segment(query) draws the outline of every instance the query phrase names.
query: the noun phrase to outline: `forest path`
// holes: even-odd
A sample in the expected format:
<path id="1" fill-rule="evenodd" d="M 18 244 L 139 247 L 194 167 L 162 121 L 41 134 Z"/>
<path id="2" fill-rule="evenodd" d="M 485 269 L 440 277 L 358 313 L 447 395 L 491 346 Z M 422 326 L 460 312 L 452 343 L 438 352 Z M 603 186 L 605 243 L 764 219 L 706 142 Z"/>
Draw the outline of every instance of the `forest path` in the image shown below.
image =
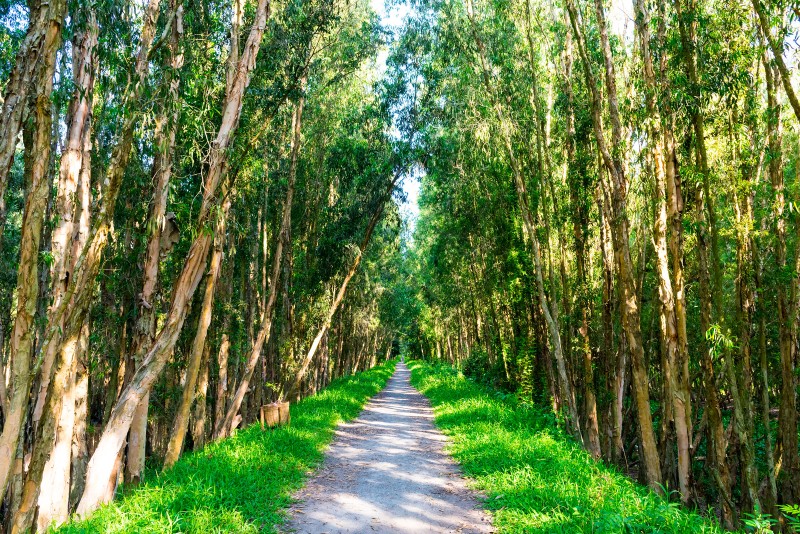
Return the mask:
<path id="1" fill-rule="evenodd" d="M 467 488 L 457 465 L 442 449 L 447 439 L 433 424 L 433 412 L 428 399 L 411 386 L 409 370 L 405 364 L 398 363 L 396 371 L 385 389 L 371 400 L 357 419 L 340 425 L 322 466 L 304 488 L 295 495 L 299 502 L 290 509 L 290 521 L 286 526 L 288 532 L 316 534 L 361 533 L 493 533 L 489 515 L 482 511 L 475 495 Z"/>

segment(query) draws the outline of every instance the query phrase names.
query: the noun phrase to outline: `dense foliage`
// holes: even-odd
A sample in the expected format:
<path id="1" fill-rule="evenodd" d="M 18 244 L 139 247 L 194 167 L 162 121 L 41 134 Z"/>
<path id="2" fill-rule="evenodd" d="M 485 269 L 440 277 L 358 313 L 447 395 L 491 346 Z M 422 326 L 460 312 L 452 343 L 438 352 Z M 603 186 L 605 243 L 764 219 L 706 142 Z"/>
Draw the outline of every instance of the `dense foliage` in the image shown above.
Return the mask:
<path id="1" fill-rule="evenodd" d="M 800 506 L 800 455 L 797 396 L 800 349 L 800 101 L 796 94 L 798 8 L 780 0 L 386 0 L 406 10 L 395 33 L 383 27 L 369 0 L 27 0 L 0 0 L 0 462 L 1 523 L 8 532 L 40 531 L 111 501 L 120 485 L 140 485 L 143 474 L 175 466 L 184 451 L 220 441 L 255 420 L 263 403 L 306 398 L 336 378 L 369 368 L 397 353 L 451 362 L 476 381 L 537 403 L 536 422 L 545 411 L 589 453 L 672 500 L 716 516 L 721 527 L 793 528 L 788 506 Z M 396 186 L 406 177 L 421 179 L 420 215 L 408 224 L 401 219 Z"/>
<path id="2" fill-rule="evenodd" d="M 797 403 L 800 306 L 800 242 L 798 153 L 800 106 L 796 106 L 796 11 L 781 2 L 651 1 L 419 0 L 403 28 L 389 65 L 394 77 L 413 87 L 420 127 L 414 139 L 424 155 L 419 218 L 408 258 L 417 313 L 405 338 L 411 354 L 452 362 L 475 380 L 551 407 L 567 432 L 583 443 L 589 452 L 650 486 L 704 512 L 710 509 L 728 529 L 763 513 L 765 525 L 782 517 L 780 507 L 800 503 L 800 462 Z"/>

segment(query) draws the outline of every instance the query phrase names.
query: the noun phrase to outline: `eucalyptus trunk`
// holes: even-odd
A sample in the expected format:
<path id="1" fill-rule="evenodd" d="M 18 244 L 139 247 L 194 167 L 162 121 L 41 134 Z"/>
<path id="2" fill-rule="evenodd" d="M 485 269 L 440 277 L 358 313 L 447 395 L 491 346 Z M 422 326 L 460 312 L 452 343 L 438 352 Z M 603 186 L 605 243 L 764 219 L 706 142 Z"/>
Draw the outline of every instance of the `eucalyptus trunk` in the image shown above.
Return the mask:
<path id="1" fill-rule="evenodd" d="M 191 301 L 204 269 L 212 238 L 207 232 L 200 231 L 191 246 L 180 273 L 175 283 L 172 301 L 163 326 L 152 347 L 144 356 L 131 381 L 123 390 L 111 413 L 109 420 L 88 465 L 85 490 L 77 509 L 78 514 L 85 515 L 109 500 L 113 494 L 114 481 L 111 477 L 116 459 L 122 448 L 136 409 L 162 371 L 180 333 Z M 232 87 L 223 104 L 220 127 L 211 148 L 204 180 L 203 199 L 198 221 L 198 228 L 202 230 L 207 223 L 212 208 L 220 204 L 217 194 L 226 162 L 226 152 L 231 143 L 238 124 L 245 90 L 249 83 L 269 14 L 269 0 L 259 0 L 256 7 L 254 20 L 243 52 L 239 61 Z"/>
<path id="2" fill-rule="evenodd" d="M 33 9 L 30 15 L 34 25 L 29 30 L 29 37 L 37 39 L 35 44 L 29 44 L 31 57 L 20 56 L 19 60 L 28 61 L 36 68 L 26 75 L 38 85 L 28 93 L 27 85 L 15 95 L 8 92 L 14 90 L 15 78 L 9 81 L 3 105 L 4 111 L 2 122 L 13 121 L 12 114 L 22 114 L 22 108 L 28 105 L 29 93 L 32 118 L 32 135 L 25 147 L 27 161 L 31 162 L 26 170 L 27 193 L 21 226 L 20 249 L 16 281 L 17 309 L 9 341 L 9 355 L 10 377 L 0 439 L 0 494 L 4 494 L 12 471 L 19 441 L 28 409 L 28 403 L 36 329 L 34 324 L 39 294 L 38 264 L 43 225 L 50 188 L 49 164 L 52 141 L 52 114 L 51 97 L 57 50 L 61 43 L 62 24 L 66 7 L 66 0 L 53 0 L 39 9 Z M 6 176 L 15 148 L 19 126 L 0 124 L 3 129 L 8 129 L 8 137 L 0 135 L 0 195 L 5 193 Z M 8 162 L 4 160 L 6 148 L 11 151 Z M 21 99 L 15 107 L 11 107 L 15 98 Z M 37 38 L 32 32 L 42 33 Z"/>
<path id="3" fill-rule="evenodd" d="M 217 217 L 214 235 L 214 246 L 209 265 L 204 296 L 201 306 L 196 333 L 191 347 L 181 399 L 175 416 L 164 462 L 164 469 L 171 467 L 178 459 L 182 451 L 189 420 L 189 413 L 197 393 L 197 382 L 203 357 L 206 352 L 206 339 L 209 327 L 211 323 L 214 299 L 223 257 L 223 247 L 225 242 L 226 222 L 231 202 L 229 197 Z"/>
<path id="4" fill-rule="evenodd" d="M 611 121 L 613 154 L 606 141 L 602 118 L 602 101 L 587 48 L 583 27 L 573 0 L 567 0 L 567 8 L 573 32 L 576 38 L 584 69 L 586 84 L 590 89 L 591 114 L 597 147 L 608 174 L 601 182 L 610 210 L 610 231 L 616 263 L 617 277 L 621 294 L 620 302 L 622 325 L 631 358 L 634 395 L 638 425 L 640 451 L 645 479 L 653 491 L 661 492 L 662 476 L 650 409 L 649 381 L 641 331 L 639 298 L 629 242 L 630 233 L 627 211 L 627 199 L 628 185 L 619 152 L 623 146 L 622 131 L 617 102 L 616 79 L 605 22 L 604 9 L 601 0 L 596 0 L 595 5 L 605 68 L 605 84 L 608 110 Z"/>

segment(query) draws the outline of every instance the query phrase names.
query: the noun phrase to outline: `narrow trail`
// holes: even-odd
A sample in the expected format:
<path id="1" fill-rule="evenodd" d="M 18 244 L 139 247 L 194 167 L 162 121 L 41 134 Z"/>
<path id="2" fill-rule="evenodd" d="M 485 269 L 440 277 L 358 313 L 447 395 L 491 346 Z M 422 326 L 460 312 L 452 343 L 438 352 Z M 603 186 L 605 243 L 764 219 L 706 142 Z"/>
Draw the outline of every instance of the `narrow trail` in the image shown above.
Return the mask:
<path id="1" fill-rule="evenodd" d="M 482 511 L 475 494 L 467 488 L 457 465 L 442 449 L 447 439 L 433 424 L 433 411 L 427 399 L 411 386 L 409 368 L 400 362 L 386 388 L 372 399 L 357 419 L 341 425 L 320 469 L 304 488 L 294 496 L 300 501 L 291 508 L 287 532 L 318 534 L 357 533 L 493 533 L 489 515 Z"/>

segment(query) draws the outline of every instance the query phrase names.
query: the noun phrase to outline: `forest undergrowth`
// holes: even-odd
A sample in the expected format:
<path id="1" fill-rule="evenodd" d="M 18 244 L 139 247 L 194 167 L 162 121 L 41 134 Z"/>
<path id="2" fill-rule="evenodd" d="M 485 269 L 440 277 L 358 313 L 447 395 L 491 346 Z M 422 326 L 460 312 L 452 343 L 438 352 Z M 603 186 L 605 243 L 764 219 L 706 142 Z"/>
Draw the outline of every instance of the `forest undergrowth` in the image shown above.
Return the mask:
<path id="1" fill-rule="evenodd" d="M 183 456 L 173 468 L 163 473 L 154 472 L 139 486 L 127 492 L 122 488 L 122 498 L 102 507 L 85 520 L 71 523 L 56 531 L 60 533 L 220 533 L 224 532 L 249 533 L 273 531 L 283 520 L 283 510 L 290 504 L 291 494 L 301 486 L 309 473 L 319 463 L 338 423 L 355 418 L 369 399 L 383 389 L 394 371 L 396 360 L 391 360 L 367 371 L 337 380 L 317 395 L 306 398 L 291 407 L 291 425 L 263 432 L 257 422 L 243 429 L 230 438 L 213 443 L 201 450 Z"/>
<path id="2" fill-rule="evenodd" d="M 553 413 L 534 404 L 519 402 L 516 397 L 472 382 L 448 364 L 429 364 L 418 360 L 409 363 L 412 384 L 429 398 L 434 407 L 436 425 L 450 438 L 448 451 L 461 465 L 465 474 L 473 479 L 475 487 L 486 494 L 485 507 L 492 512 L 494 524 L 500 533 L 565 532 L 711 533 L 724 532 L 714 521 L 666 500 L 614 469 L 594 460 L 583 448 L 558 427 Z"/>

